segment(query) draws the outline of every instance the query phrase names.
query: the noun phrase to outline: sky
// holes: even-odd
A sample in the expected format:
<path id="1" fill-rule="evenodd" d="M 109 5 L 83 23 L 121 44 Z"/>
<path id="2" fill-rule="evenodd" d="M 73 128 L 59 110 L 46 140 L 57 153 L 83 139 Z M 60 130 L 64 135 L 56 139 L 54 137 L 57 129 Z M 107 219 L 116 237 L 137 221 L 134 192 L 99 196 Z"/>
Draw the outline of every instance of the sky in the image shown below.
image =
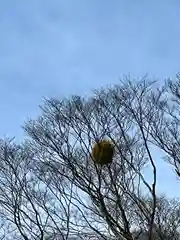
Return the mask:
<path id="1" fill-rule="evenodd" d="M 108 85 L 116 84 L 123 75 L 129 74 L 134 77 L 141 77 L 146 74 L 161 81 L 168 77 L 173 78 L 180 69 L 179 61 L 180 55 L 180 2 L 173 0 L 138 0 L 134 1 L 125 0 L 30 0 L 8 0 L 0 2 L 0 110 L 1 114 L 0 137 L 9 136 L 19 139 L 23 138 L 23 131 L 21 127 L 29 117 L 36 118 L 39 113 L 39 106 L 42 102 L 44 97 L 56 97 L 61 98 L 76 94 L 84 95 L 90 93 L 92 89 Z M 162 165 L 159 172 L 161 179 L 158 185 L 169 194 L 175 196 L 180 196 L 176 189 L 179 183 L 167 165 Z"/>

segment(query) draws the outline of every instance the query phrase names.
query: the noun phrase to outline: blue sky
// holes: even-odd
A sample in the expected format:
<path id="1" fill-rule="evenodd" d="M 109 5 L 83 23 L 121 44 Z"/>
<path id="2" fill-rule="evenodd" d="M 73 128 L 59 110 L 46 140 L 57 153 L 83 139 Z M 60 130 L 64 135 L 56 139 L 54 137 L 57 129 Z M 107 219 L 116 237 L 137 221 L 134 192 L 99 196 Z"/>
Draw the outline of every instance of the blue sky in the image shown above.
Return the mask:
<path id="1" fill-rule="evenodd" d="M 119 78 L 125 74 L 130 74 L 135 77 L 141 77 L 147 73 L 151 76 L 161 79 L 174 76 L 180 69 L 180 1 L 152 0 L 153 1 L 140 0 L 133 1 L 127 0 L 44 0 L 7 0 L 0 2 L 0 110 L 1 114 L 0 137 L 6 136 L 16 136 L 18 140 L 24 135 L 20 127 L 28 117 L 36 117 L 38 113 L 38 105 L 42 103 L 42 97 L 62 97 L 76 93 L 84 95 L 90 92 L 92 88 L 96 88 L 110 84 L 117 83 Z M 175 176 L 162 166 L 161 174 L 164 182 L 164 189 L 168 187 L 168 193 L 175 194 L 176 182 Z"/>

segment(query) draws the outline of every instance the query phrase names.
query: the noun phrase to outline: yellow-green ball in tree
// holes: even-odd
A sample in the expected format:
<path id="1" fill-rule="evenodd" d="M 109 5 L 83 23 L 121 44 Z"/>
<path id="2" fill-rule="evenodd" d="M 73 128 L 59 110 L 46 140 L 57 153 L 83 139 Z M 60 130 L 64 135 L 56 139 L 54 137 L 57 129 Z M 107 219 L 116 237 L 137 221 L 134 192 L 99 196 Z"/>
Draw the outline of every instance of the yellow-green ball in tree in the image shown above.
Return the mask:
<path id="1" fill-rule="evenodd" d="M 107 140 L 102 140 L 100 141 L 95 143 L 92 149 L 92 155 L 93 161 L 97 164 L 102 165 L 106 165 L 112 163 L 114 152 L 114 146 L 111 141 Z"/>

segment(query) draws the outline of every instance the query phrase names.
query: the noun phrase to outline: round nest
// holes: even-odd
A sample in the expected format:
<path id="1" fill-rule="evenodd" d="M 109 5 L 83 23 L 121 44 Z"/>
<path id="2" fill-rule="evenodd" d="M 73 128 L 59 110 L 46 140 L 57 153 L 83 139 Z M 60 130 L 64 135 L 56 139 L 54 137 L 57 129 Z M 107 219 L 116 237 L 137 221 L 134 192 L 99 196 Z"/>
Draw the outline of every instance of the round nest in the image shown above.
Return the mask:
<path id="1" fill-rule="evenodd" d="M 114 145 L 108 140 L 103 140 L 94 144 L 93 148 L 92 149 L 92 156 L 93 160 L 96 164 L 105 165 L 112 163 L 114 152 Z"/>

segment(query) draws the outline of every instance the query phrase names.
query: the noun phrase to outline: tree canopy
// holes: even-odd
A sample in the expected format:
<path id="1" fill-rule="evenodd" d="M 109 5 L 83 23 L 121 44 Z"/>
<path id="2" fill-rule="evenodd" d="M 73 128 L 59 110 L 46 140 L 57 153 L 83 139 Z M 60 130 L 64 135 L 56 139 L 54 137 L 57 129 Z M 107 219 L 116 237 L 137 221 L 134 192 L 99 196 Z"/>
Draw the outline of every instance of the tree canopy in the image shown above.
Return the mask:
<path id="1" fill-rule="evenodd" d="M 90 97 L 80 96 L 74 96 L 64 99 L 46 99 L 41 109 L 41 115 L 36 120 L 31 119 L 25 123 L 24 129 L 28 136 L 19 146 L 15 140 L 2 139 L 0 143 L 0 197 L 1 239 L 48 239 L 116 239 L 125 240 L 144 239 L 153 240 L 180 239 L 180 203 L 178 199 L 172 199 L 168 196 L 160 195 L 157 186 L 157 161 L 164 161 L 175 169 L 176 176 L 180 177 L 180 79 L 178 75 L 175 81 L 168 80 L 159 87 L 157 81 L 151 81 L 145 78 L 139 80 L 126 78 L 113 87 L 96 90 Z M 159 157 L 153 158 L 156 150 L 161 151 L 163 158 Z M 147 168 L 151 175 L 150 180 L 143 171 Z"/>

